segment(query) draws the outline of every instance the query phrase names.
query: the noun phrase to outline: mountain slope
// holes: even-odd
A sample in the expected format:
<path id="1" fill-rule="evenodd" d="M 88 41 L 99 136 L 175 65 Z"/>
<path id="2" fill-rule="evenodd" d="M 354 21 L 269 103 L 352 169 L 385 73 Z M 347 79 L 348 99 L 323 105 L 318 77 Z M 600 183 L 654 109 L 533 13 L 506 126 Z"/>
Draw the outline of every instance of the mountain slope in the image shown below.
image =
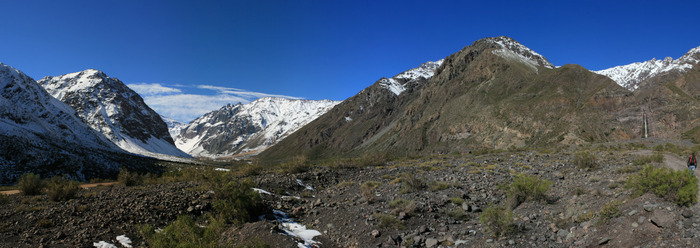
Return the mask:
<path id="1" fill-rule="evenodd" d="M 38 173 L 43 177 L 65 174 L 77 179 L 83 180 L 95 177 L 107 178 L 116 174 L 120 166 L 135 168 L 137 164 L 124 164 L 121 159 L 127 159 L 129 156 L 99 133 L 90 128 L 75 116 L 75 111 L 69 106 L 57 100 L 50 95 L 35 81 L 20 71 L 0 62 L 0 184 L 6 184 L 14 182 L 22 174 L 28 172 Z"/>
<path id="2" fill-rule="evenodd" d="M 262 98 L 247 104 L 227 105 L 216 111 L 212 111 L 193 121 L 183 128 L 176 139 L 176 145 L 181 149 L 194 156 L 213 157 L 224 157 L 238 155 L 256 154 L 282 139 L 335 106 L 338 102 L 327 100 L 316 101 L 308 100 L 293 100 L 281 98 Z"/>
<path id="3" fill-rule="evenodd" d="M 700 62 L 700 47 L 692 49 L 678 59 L 674 60 L 670 57 L 660 60 L 653 59 L 648 61 L 629 64 L 615 67 L 594 72 L 596 73 L 610 77 L 621 86 L 626 88 L 631 91 L 637 90 L 642 84 L 646 80 L 665 74 L 673 74 L 677 77 L 691 69 Z"/>
<path id="4" fill-rule="evenodd" d="M 170 134 L 174 141 L 179 134 L 180 134 L 181 130 L 185 128 L 187 124 L 161 115 L 161 117 L 166 124 L 168 128 Z"/>
<path id="5" fill-rule="evenodd" d="M 624 110 L 631 101 L 630 92 L 622 88 L 606 77 L 595 74 L 579 66 L 571 65 L 555 68 L 542 56 L 508 37 L 494 37 L 477 41 L 445 59 L 434 75 L 398 96 L 381 87 L 383 79 L 343 102 L 330 111 L 259 155 L 262 160 L 277 161 L 298 154 L 304 154 L 313 159 L 340 156 L 349 156 L 371 153 L 385 153 L 398 156 L 452 152 L 465 152 L 471 149 L 488 148 L 504 148 L 558 144 L 572 144 L 628 138 L 635 135 L 633 122 L 636 117 L 632 116 L 620 122 L 615 115 L 635 115 Z"/>
<path id="6" fill-rule="evenodd" d="M 185 157 L 190 157 L 175 147 L 174 142 L 168 131 L 167 126 L 158 114 L 145 104 L 143 100 L 137 93 L 130 89 L 118 79 L 109 77 L 102 72 L 97 70 L 90 69 L 84 71 L 51 77 L 45 77 L 38 81 L 51 95 L 73 107 L 80 118 L 92 128 L 102 133 L 110 140 L 126 151 L 138 154 L 154 157 L 163 157 L 160 155 L 167 155 Z"/>

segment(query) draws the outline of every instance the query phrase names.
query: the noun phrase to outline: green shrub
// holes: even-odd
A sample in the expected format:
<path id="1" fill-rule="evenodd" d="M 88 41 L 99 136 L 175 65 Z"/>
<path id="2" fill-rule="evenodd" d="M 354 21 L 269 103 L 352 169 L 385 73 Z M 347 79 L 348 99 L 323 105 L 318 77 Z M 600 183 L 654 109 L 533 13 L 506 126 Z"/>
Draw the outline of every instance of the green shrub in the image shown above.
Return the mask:
<path id="1" fill-rule="evenodd" d="M 260 175 L 262 171 L 263 173 L 264 168 L 262 165 L 254 163 L 255 164 L 250 164 L 242 165 L 242 166 L 238 168 L 239 173 L 244 176 L 251 176 Z"/>
<path id="2" fill-rule="evenodd" d="M 219 247 L 218 242 L 219 236 L 222 230 L 223 225 L 218 221 L 213 218 L 207 227 L 200 227 L 192 217 L 186 215 L 178 216 L 176 221 L 166 227 L 160 232 L 156 232 L 152 226 L 148 225 L 142 226 L 139 231 L 147 242 L 149 247 L 157 248 L 184 247 L 182 248 L 197 247 Z"/>
<path id="3" fill-rule="evenodd" d="M 512 183 L 506 187 L 506 192 L 508 196 L 509 202 L 511 209 L 513 209 L 522 203 L 529 200 L 536 201 L 545 200 L 546 196 L 545 194 L 551 185 L 551 181 L 533 176 L 529 176 L 524 174 L 519 174 L 514 178 Z"/>
<path id="4" fill-rule="evenodd" d="M 658 163 L 662 163 L 664 161 L 664 157 L 662 153 L 656 152 L 652 155 L 646 156 L 639 156 L 635 158 L 631 163 L 635 166 L 641 166 L 654 162 Z"/>
<path id="5" fill-rule="evenodd" d="M 375 195 L 374 191 L 380 184 L 381 186 L 381 182 L 375 181 L 367 181 L 361 185 L 360 189 L 362 197 L 369 203 L 374 202 L 375 199 Z"/>
<path id="6" fill-rule="evenodd" d="M 450 200 L 453 204 L 458 205 L 464 204 L 463 203 L 464 201 L 465 200 L 460 197 L 454 197 L 450 198 Z"/>
<path id="7" fill-rule="evenodd" d="M 390 206 L 393 208 L 392 213 L 397 215 L 402 212 L 409 214 L 413 213 L 416 209 L 416 206 L 414 202 L 409 200 L 402 199 L 398 199 L 390 202 Z"/>
<path id="8" fill-rule="evenodd" d="M 621 206 L 621 202 L 617 201 L 614 200 L 605 204 L 599 212 L 599 214 L 600 220 L 599 218 L 600 223 L 607 223 L 610 219 L 618 217 L 621 215 L 621 211 L 619 209 L 620 204 Z"/>
<path id="9" fill-rule="evenodd" d="M 54 176 L 47 185 L 48 193 L 50 201 L 66 201 L 75 198 L 76 195 L 79 189 L 79 183 L 73 180 L 69 180 L 68 178 L 64 177 Z"/>
<path id="10" fill-rule="evenodd" d="M 430 191 L 439 191 L 447 189 L 451 187 L 453 185 L 451 184 L 446 182 L 442 182 L 434 181 L 429 183 L 429 187 Z"/>
<path id="11" fill-rule="evenodd" d="M 405 228 L 405 225 L 399 220 L 395 217 L 396 216 L 385 214 L 377 213 L 373 215 L 379 222 L 379 227 L 382 228 L 386 228 L 399 229 L 401 230 Z"/>
<path id="12" fill-rule="evenodd" d="M 591 154 L 587 152 L 579 152 L 574 155 L 574 163 L 578 168 L 585 169 L 594 169 L 596 168 L 596 164 L 595 157 Z"/>
<path id="13" fill-rule="evenodd" d="M 423 179 L 418 177 L 413 173 L 403 173 L 399 179 L 400 183 L 401 181 L 401 186 L 400 193 L 408 193 L 412 192 L 417 191 L 426 187 L 425 183 Z"/>
<path id="14" fill-rule="evenodd" d="M 259 194 L 252 189 L 254 185 L 248 180 L 242 181 L 231 181 L 226 183 L 222 183 L 214 185 L 213 189 L 215 193 L 213 207 L 217 215 L 218 219 L 222 220 L 226 223 L 231 223 L 241 225 L 246 222 L 254 219 L 264 212 L 264 206 Z"/>
<path id="15" fill-rule="evenodd" d="M 20 176 L 19 180 L 18 185 L 20 189 L 23 193 L 25 195 L 39 195 L 44 187 L 44 184 L 39 176 L 32 173 L 27 173 Z"/>
<path id="16" fill-rule="evenodd" d="M 447 212 L 448 215 L 456 220 L 462 221 L 466 221 L 470 219 L 470 218 L 464 210 L 460 207 L 456 207 L 448 211 Z"/>
<path id="17" fill-rule="evenodd" d="M 486 228 L 488 232 L 491 232 L 494 237 L 497 237 L 511 233 L 514 230 L 513 225 L 512 212 L 508 209 L 502 206 L 492 206 L 487 208 L 486 208 L 480 217 L 480 221 Z"/>
<path id="18" fill-rule="evenodd" d="M 128 169 L 122 167 L 118 175 L 118 181 L 126 186 L 135 186 L 141 184 L 143 180 L 142 180 L 141 176 L 134 172 L 131 172 L 127 170 Z"/>
<path id="19" fill-rule="evenodd" d="M 698 178 L 690 176 L 687 170 L 675 171 L 666 167 L 656 168 L 650 165 L 632 177 L 626 183 L 626 188 L 632 189 L 633 196 L 639 196 L 647 192 L 652 192 L 658 196 L 683 206 L 689 206 L 697 202 L 698 185 L 697 187 Z"/>

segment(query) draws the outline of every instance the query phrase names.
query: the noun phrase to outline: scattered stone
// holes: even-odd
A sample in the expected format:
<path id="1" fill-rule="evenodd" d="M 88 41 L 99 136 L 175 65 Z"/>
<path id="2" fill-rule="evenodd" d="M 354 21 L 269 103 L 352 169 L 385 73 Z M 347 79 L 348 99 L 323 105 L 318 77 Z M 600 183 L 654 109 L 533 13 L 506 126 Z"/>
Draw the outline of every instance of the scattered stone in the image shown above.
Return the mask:
<path id="1" fill-rule="evenodd" d="M 633 228 L 637 228 L 639 225 L 637 222 L 633 222 L 632 225 Z"/>
<path id="2" fill-rule="evenodd" d="M 655 211 L 651 218 L 650 217 L 650 222 L 660 228 L 672 226 L 670 225 L 674 222 L 672 216 L 664 211 Z"/>
<path id="3" fill-rule="evenodd" d="M 557 236 L 562 238 L 566 237 L 569 233 L 568 231 L 564 229 L 560 229 L 557 233 Z"/>
<path id="4" fill-rule="evenodd" d="M 377 238 L 381 236 L 381 235 L 380 231 L 375 229 L 376 230 L 372 230 L 371 232 L 371 236 L 375 238 Z"/>
<path id="5" fill-rule="evenodd" d="M 401 244 L 402 242 L 402 237 L 399 235 L 393 235 L 391 236 L 390 237 L 393 242 L 395 246 L 396 244 L 397 246 Z"/>
<path id="6" fill-rule="evenodd" d="M 686 218 L 690 218 L 694 215 L 692 211 L 688 209 L 684 209 L 681 213 L 682 216 Z"/>
<path id="7" fill-rule="evenodd" d="M 421 225 L 418 229 L 418 233 L 420 234 L 428 232 L 428 229 L 426 225 Z"/>
<path id="8" fill-rule="evenodd" d="M 486 242 L 488 243 L 492 243 L 493 241 L 493 239 L 487 239 Z"/>
<path id="9" fill-rule="evenodd" d="M 514 240 L 510 239 L 512 240 L 508 240 L 508 244 L 511 245 L 511 246 L 516 244 Z"/>
<path id="10" fill-rule="evenodd" d="M 602 239 L 598 242 L 598 244 L 599 246 L 607 244 L 611 239 L 612 238 L 606 237 Z"/>
<path id="11" fill-rule="evenodd" d="M 463 207 L 461 208 L 465 211 L 471 211 L 471 207 L 470 206 L 467 202 L 463 202 L 461 207 Z"/>
<path id="12" fill-rule="evenodd" d="M 436 247 L 438 243 L 438 240 L 433 238 L 428 238 L 427 240 L 426 238 L 425 245 L 427 248 Z"/>
<path id="13" fill-rule="evenodd" d="M 638 212 L 635 210 L 633 210 L 629 212 L 628 215 L 628 216 L 632 216 Z"/>
<path id="14" fill-rule="evenodd" d="M 645 204 L 643 207 L 645 211 L 650 212 L 651 212 L 658 206 L 655 204 Z"/>
<path id="15" fill-rule="evenodd" d="M 637 222 L 641 224 L 641 223 L 645 223 L 643 222 L 647 220 L 646 219 L 644 216 L 640 216 L 637 221 Z"/>

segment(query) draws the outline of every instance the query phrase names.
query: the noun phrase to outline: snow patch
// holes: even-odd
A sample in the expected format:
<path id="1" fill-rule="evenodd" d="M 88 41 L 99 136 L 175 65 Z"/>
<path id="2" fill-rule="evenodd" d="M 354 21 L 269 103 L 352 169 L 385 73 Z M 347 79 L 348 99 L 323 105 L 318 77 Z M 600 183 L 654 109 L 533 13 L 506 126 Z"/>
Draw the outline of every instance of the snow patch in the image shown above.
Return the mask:
<path id="1" fill-rule="evenodd" d="M 304 242 L 298 242 L 298 247 L 303 248 L 310 248 L 317 247 L 321 243 L 313 240 L 314 237 L 322 235 L 319 231 L 311 229 L 307 229 L 305 225 L 300 224 L 296 222 L 292 219 L 288 217 L 286 213 L 278 210 L 273 210 L 274 215 L 277 221 L 282 223 L 280 226 L 283 231 L 288 235 L 299 238 Z"/>
<path id="2" fill-rule="evenodd" d="M 132 241 L 126 236 L 125 235 L 121 235 L 116 237 L 116 238 L 120 243 L 120 244 L 126 248 L 132 248 L 132 244 L 131 246 Z"/>
<path id="3" fill-rule="evenodd" d="M 550 69 L 555 67 L 550 63 L 541 55 L 525 46 L 510 38 L 504 37 L 488 38 L 487 40 L 498 45 L 502 48 L 498 50 L 493 50 L 492 53 L 498 56 L 509 59 L 513 59 L 521 61 L 535 69 L 537 72 L 537 66 L 543 66 Z"/>
<path id="4" fill-rule="evenodd" d="M 215 168 L 214 170 L 216 171 L 220 171 L 227 172 L 231 171 L 230 169 L 222 168 Z"/>
<path id="5" fill-rule="evenodd" d="M 296 179 L 297 184 L 298 184 L 303 187 L 307 190 L 314 191 L 314 188 L 310 186 L 304 184 L 300 179 Z"/>
<path id="6" fill-rule="evenodd" d="M 110 243 L 103 241 L 98 241 L 100 242 L 93 243 L 93 246 L 97 248 L 116 248 L 118 247 Z"/>

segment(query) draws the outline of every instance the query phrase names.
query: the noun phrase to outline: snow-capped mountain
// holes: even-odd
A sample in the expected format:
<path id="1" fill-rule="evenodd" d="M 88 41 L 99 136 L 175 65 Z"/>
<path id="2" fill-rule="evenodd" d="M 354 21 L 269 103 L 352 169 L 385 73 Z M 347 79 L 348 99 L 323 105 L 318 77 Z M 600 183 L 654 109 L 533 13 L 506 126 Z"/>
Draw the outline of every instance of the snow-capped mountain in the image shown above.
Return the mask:
<path id="1" fill-rule="evenodd" d="M 262 98 L 246 104 L 226 105 L 220 109 L 206 114 L 189 123 L 176 138 L 176 144 L 178 148 L 194 156 L 213 157 L 233 156 L 239 154 L 254 155 L 274 144 L 331 109 L 340 102 L 327 100 L 293 100 L 281 98 Z"/>
<path id="2" fill-rule="evenodd" d="M 163 157 L 162 155 L 189 157 L 187 154 L 177 149 L 165 123 L 158 114 L 145 104 L 142 98 L 118 79 L 109 77 L 102 72 L 92 69 L 53 77 L 47 76 L 37 82 L 53 97 L 71 106 L 82 120 L 91 127 L 100 132 L 120 148 L 133 153 L 154 157 Z"/>
<path id="3" fill-rule="evenodd" d="M 537 69 L 537 66 L 542 66 L 551 69 L 555 68 L 545 57 L 509 37 L 503 36 L 498 36 L 500 37 L 486 38 L 484 41 L 499 45 L 501 49 L 493 50 L 492 53 L 507 59 L 514 59 L 519 60 L 528 64 Z"/>
<path id="4" fill-rule="evenodd" d="M 670 56 L 662 60 L 653 59 L 645 62 L 638 62 L 626 65 L 619 66 L 593 72 L 609 77 L 621 86 L 631 91 L 633 91 L 639 88 L 641 82 L 645 80 L 661 74 L 675 71 L 683 73 L 692 68 L 700 62 L 700 46 L 692 49 L 680 58 L 673 60 Z"/>
<path id="5" fill-rule="evenodd" d="M 112 170 L 118 170 L 119 165 L 108 158 L 108 153 L 122 153 L 124 152 L 99 133 L 90 128 L 77 117 L 73 108 L 49 95 L 37 82 L 20 71 L 0 62 L 0 184 L 12 183 L 18 176 L 26 172 L 33 172 L 44 176 L 59 175 L 65 173 L 77 179 L 84 179 L 95 176 L 103 176 L 105 171 Z"/>
<path id="6" fill-rule="evenodd" d="M 180 134 L 181 130 L 185 128 L 187 124 L 171 118 L 167 117 L 161 115 L 161 117 L 166 124 L 168 128 L 170 134 L 174 141 L 179 134 Z"/>
<path id="7" fill-rule="evenodd" d="M 440 61 L 428 62 L 424 63 L 417 67 L 401 73 L 391 78 L 384 78 L 380 79 L 379 84 L 392 92 L 396 95 L 400 95 L 401 93 L 405 91 L 411 82 L 417 82 L 418 78 L 427 79 L 433 76 L 436 69 L 442 64 L 444 60 L 438 60 Z"/>

